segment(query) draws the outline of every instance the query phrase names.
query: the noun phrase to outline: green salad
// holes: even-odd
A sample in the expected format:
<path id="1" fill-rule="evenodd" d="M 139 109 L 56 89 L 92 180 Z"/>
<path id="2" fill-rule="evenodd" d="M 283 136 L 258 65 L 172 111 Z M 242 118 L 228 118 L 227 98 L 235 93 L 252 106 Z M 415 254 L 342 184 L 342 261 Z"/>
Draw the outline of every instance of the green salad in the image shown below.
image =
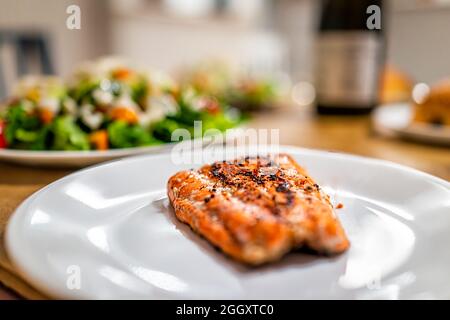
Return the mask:
<path id="1" fill-rule="evenodd" d="M 232 71 L 231 67 L 223 63 L 211 61 L 212 62 L 200 64 L 189 69 L 185 69 L 179 76 L 181 85 L 195 88 L 198 92 L 215 96 L 224 104 L 233 106 L 245 111 L 264 109 L 278 103 L 282 95 L 282 86 L 279 82 L 269 77 L 259 77 L 240 74 Z"/>
<path id="2" fill-rule="evenodd" d="M 222 131 L 235 127 L 243 120 L 242 116 L 221 99 L 210 93 L 203 92 L 192 86 L 181 86 L 166 76 L 159 74 L 146 73 L 132 68 L 116 60 L 106 59 L 81 66 L 71 75 L 67 83 L 55 77 L 26 77 L 19 82 L 14 95 L 0 109 L 0 148 L 35 150 L 102 150 L 156 145 L 171 142 L 173 132 L 177 129 L 186 129 L 193 134 L 195 121 L 202 121 L 202 132 L 212 128 Z"/>

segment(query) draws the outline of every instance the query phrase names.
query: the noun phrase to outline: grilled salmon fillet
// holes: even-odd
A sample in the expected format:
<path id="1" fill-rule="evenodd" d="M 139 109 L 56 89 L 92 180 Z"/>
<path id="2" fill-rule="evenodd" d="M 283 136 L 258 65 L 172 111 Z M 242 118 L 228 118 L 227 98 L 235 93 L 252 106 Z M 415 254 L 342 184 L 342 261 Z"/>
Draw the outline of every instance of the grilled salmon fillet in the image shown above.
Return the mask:
<path id="1" fill-rule="evenodd" d="M 168 195 L 178 219 L 187 224 L 194 230 L 228 255 L 237 260 L 252 265 L 257 265 L 276 260 L 291 250 L 305 246 L 320 253 L 331 254 L 341 253 L 349 247 L 349 242 L 342 227 L 335 214 L 329 198 L 302 168 L 287 153 L 269 156 L 246 157 L 230 161 L 218 162 L 203 166 L 198 170 L 180 171 L 168 180 Z"/>

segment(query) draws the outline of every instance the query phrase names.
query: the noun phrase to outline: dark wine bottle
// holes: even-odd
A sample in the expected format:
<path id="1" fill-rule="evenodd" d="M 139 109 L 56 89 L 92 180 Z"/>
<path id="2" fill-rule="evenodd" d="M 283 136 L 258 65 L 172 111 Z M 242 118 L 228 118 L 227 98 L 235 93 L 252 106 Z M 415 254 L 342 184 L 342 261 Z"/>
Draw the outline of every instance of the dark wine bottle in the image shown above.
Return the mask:
<path id="1" fill-rule="evenodd" d="M 363 114 L 368 113 L 376 106 L 378 98 L 379 77 L 384 63 L 385 43 L 383 34 L 382 11 L 382 1 L 364 0 L 322 0 L 319 28 L 316 44 L 316 65 L 315 74 L 316 78 L 317 112 L 321 114 Z"/>

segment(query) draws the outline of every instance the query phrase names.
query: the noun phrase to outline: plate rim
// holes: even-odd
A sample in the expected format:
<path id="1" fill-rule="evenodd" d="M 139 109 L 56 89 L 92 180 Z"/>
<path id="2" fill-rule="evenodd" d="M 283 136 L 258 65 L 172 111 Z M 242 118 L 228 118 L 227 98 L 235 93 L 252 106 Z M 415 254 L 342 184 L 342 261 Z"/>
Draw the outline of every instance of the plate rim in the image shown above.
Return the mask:
<path id="1" fill-rule="evenodd" d="M 16 237 L 13 231 L 18 228 L 27 215 L 27 207 L 42 194 L 52 188 L 68 180 L 95 170 L 99 167 L 110 167 L 122 162 L 136 161 L 142 158 L 157 158 L 167 156 L 167 152 L 156 154 L 145 154 L 137 155 L 125 158 L 111 160 L 84 168 L 67 175 L 51 183 L 36 191 L 29 196 L 17 207 L 9 218 L 6 226 L 4 236 L 6 253 L 17 274 L 25 280 L 30 285 L 46 295 L 58 299 L 79 299 L 79 297 L 60 292 L 54 291 L 51 285 L 47 285 L 43 282 L 33 275 L 32 267 L 27 268 L 25 261 L 26 259 L 17 246 Z M 299 147 L 291 145 L 279 145 L 279 152 L 290 152 L 331 155 L 345 159 L 352 159 L 362 161 L 368 164 L 378 164 L 406 172 L 438 184 L 450 190 L 450 182 L 443 179 L 417 169 L 401 164 L 392 161 L 330 150 L 314 149 Z M 27 273 L 26 269 L 32 271 Z"/>
<path id="2" fill-rule="evenodd" d="M 245 122 L 235 127 L 230 128 L 223 132 L 211 136 L 196 138 L 180 141 L 163 142 L 160 144 L 123 148 L 117 148 L 105 150 L 33 150 L 0 148 L 0 161 L 5 162 L 21 164 L 27 166 L 61 167 L 78 168 L 87 168 L 93 165 L 106 162 L 124 157 L 136 156 L 146 154 L 162 154 L 179 145 L 197 143 L 204 145 L 208 145 L 212 143 L 219 143 L 214 137 L 222 136 L 221 142 L 228 142 L 234 139 L 244 130 L 248 127 Z M 30 164 L 31 160 L 43 162 L 42 163 Z M 82 161 L 82 164 L 73 163 L 73 161 Z"/>
<path id="3" fill-rule="evenodd" d="M 21 157 L 46 158 L 55 158 L 55 159 L 68 157 L 87 158 L 93 157 L 114 156 L 119 156 L 125 154 L 129 154 L 129 152 L 138 151 L 144 151 L 155 149 L 162 149 L 171 146 L 178 142 L 173 142 L 169 143 L 164 143 L 156 145 L 143 146 L 139 147 L 121 148 L 105 150 L 82 150 L 78 151 L 72 150 L 65 151 L 61 150 L 35 150 L 13 149 L 0 149 L 0 158 L 4 157 L 4 156 L 9 158 L 18 156 Z"/>

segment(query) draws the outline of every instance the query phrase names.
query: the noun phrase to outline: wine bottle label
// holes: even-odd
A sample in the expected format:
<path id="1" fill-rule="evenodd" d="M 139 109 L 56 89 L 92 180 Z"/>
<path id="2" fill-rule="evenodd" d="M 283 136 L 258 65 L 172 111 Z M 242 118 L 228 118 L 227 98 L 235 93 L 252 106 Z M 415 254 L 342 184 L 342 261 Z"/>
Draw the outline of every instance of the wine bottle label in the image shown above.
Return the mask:
<path id="1" fill-rule="evenodd" d="M 321 33 L 318 38 L 317 45 L 316 83 L 317 97 L 319 103 L 329 106 L 336 106 L 365 107 L 374 103 L 377 99 L 378 77 L 378 69 L 380 65 L 381 40 L 379 36 L 371 32 L 365 31 L 335 31 Z"/>

